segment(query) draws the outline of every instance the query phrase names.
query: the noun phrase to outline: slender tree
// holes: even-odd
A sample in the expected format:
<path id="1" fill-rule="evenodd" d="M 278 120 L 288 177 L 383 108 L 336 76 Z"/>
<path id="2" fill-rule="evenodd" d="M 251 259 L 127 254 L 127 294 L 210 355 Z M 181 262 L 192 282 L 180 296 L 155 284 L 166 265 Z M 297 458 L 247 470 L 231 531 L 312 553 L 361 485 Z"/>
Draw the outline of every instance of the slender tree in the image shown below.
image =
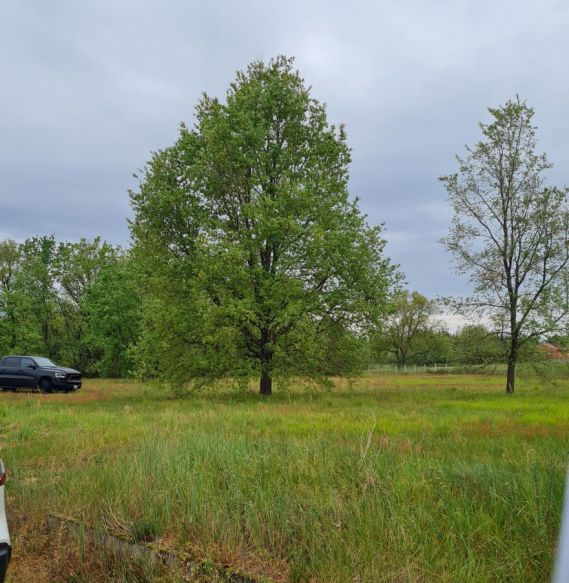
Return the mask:
<path id="1" fill-rule="evenodd" d="M 518 99 L 495 109 L 489 109 L 492 119 L 490 124 L 479 124 L 484 138 L 473 148 L 468 148 L 465 158 L 457 157 L 459 168 L 457 173 L 442 178 L 447 190 L 453 213 L 451 228 L 443 243 L 455 258 L 457 270 L 469 275 L 474 287 L 473 297 L 461 301 L 462 307 L 471 315 L 477 313 L 491 318 L 498 329 L 504 328 L 508 343 L 506 392 L 514 394 L 516 366 L 522 345 L 534 338 L 551 333 L 564 325 L 568 317 L 567 270 L 569 258 L 568 235 L 569 225 L 568 190 L 546 186 L 544 173 L 550 166 L 545 154 L 536 153 L 535 128 L 532 123 L 534 110 Z"/>
<path id="2" fill-rule="evenodd" d="M 289 58 L 279 57 L 267 63 L 254 62 L 231 83 L 225 103 L 205 95 L 196 108 L 196 126 L 192 129 L 183 126 L 175 146 L 156 153 L 144 171 L 139 190 L 130 194 L 134 213 L 131 230 L 144 298 L 144 328 L 139 351 L 141 364 L 149 374 L 167 374 L 176 384 L 194 380 L 198 384 L 222 377 L 246 379 L 259 374 L 261 394 L 271 394 L 274 375 L 299 374 L 313 376 L 325 368 L 321 360 L 333 344 L 318 342 L 321 331 L 339 326 L 361 336 L 383 313 L 393 269 L 383 254 L 384 244 L 379 227 L 369 227 L 355 202 L 349 200 L 347 187 L 350 156 L 343 127 L 329 126 L 324 106 L 313 98 Z"/>

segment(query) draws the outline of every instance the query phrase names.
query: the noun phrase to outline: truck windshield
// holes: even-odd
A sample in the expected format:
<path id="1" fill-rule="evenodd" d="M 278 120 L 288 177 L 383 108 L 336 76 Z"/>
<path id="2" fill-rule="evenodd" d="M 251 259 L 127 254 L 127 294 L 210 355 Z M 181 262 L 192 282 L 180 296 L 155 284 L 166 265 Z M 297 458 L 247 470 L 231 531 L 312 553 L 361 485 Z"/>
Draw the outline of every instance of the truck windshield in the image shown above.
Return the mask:
<path id="1" fill-rule="evenodd" d="M 46 358 L 42 357 L 34 357 L 34 359 L 39 366 L 42 367 L 55 367 L 56 365 L 50 360 Z"/>

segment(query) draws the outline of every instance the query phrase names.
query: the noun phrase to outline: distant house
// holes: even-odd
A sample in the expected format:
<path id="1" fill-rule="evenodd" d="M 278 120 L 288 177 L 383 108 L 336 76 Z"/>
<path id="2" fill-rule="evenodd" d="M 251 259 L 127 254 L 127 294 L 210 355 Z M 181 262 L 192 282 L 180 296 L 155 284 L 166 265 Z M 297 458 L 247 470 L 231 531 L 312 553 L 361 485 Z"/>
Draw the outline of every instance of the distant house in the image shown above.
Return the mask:
<path id="1" fill-rule="evenodd" d="M 569 360 L 569 350 L 560 347 L 551 343 L 547 342 L 543 342 L 538 345 L 539 350 L 543 352 L 546 358 L 553 360 L 558 360 L 562 361 Z"/>

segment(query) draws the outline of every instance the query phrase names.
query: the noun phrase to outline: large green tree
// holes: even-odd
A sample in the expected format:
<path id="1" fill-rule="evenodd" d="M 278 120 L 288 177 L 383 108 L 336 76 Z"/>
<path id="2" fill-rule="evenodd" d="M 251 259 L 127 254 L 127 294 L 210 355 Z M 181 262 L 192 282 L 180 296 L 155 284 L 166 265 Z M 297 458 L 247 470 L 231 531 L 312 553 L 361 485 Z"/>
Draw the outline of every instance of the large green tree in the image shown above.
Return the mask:
<path id="1" fill-rule="evenodd" d="M 155 154 L 144 170 L 138 191 L 130 193 L 134 216 L 130 229 L 144 297 L 144 330 L 138 350 L 139 361 L 147 374 L 159 374 L 176 383 L 202 383 L 223 377 L 244 380 L 259 374 L 261 394 L 271 394 L 273 377 L 295 374 L 317 378 L 334 343 L 321 342 L 321 335 L 339 327 L 361 336 L 377 323 L 386 305 L 393 268 L 383 254 L 384 244 L 379 227 L 369 227 L 356 202 L 349 199 L 347 186 L 350 155 L 344 128 L 329 125 L 324 106 L 313 98 L 289 58 L 279 57 L 267 63 L 255 61 L 231 83 L 225 102 L 205 95 L 196 107 L 196 123 L 192 129 L 182 126 L 176 144 Z"/>
<path id="2" fill-rule="evenodd" d="M 497 330 L 503 330 L 508 342 L 506 392 L 514 393 L 516 365 L 520 354 L 526 344 L 541 336 L 549 335 L 566 326 L 569 309 L 568 293 L 569 231 L 568 190 L 546 186 L 545 173 L 550 166 L 545 154 L 538 154 L 533 120 L 534 110 L 518 99 L 495 109 L 489 109 L 492 119 L 490 124 L 480 124 L 483 139 L 473 148 L 468 148 L 465 158 L 458 158 L 458 172 L 442 178 L 447 190 L 453 213 L 452 226 L 443 244 L 453 253 L 458 271 L 469 275 L 474 287 L 473 295 L 462 302 L 462 307 L 468 315 L 476 314 L 491 319 Z"/>

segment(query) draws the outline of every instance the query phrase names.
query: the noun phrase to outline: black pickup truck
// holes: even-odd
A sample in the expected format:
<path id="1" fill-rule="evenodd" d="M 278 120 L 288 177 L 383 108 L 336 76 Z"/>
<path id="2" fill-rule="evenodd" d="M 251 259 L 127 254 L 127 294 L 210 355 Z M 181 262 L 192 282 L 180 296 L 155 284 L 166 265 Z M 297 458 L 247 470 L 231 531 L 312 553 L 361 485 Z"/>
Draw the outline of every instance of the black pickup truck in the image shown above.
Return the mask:
<path id="1" fill-rule="evenodd" d="M 44 357 L 28 356 L 5 356 L 0 363 L 0 387 L 4 390 L 24 388 L 39 388 L 42 393 L 50 393 L 54 391 L 62 391 L 69 392 L 80 389 L 82 384 L 82 373 L 76 370 L 55 365 L 52 361 Z"/>

